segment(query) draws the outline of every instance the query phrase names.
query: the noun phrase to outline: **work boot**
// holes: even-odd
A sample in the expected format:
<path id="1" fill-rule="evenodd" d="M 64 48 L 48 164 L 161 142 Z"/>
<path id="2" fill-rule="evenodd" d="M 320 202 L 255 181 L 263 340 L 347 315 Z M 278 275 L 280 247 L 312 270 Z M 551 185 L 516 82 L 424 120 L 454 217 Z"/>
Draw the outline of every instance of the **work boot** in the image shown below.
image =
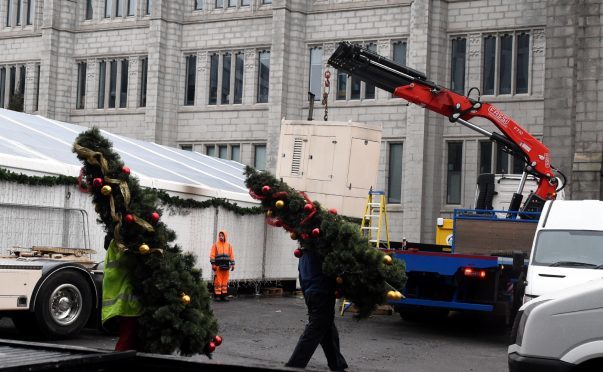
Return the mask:
<path id="1" fill-rule="evenodd" d="M 214 295 L 214 301 L 217 302 L 221 302 L 222 300 L 222 296 L 220 295 L 216 295 L 218 294 Z"/>
<path id="2" fill-rule="evenodd" d="M 227 295 L 222 295 L 221 297 L 221 301 L 225 302 L 229 302 L 229 299 L 225 296 Z"/>

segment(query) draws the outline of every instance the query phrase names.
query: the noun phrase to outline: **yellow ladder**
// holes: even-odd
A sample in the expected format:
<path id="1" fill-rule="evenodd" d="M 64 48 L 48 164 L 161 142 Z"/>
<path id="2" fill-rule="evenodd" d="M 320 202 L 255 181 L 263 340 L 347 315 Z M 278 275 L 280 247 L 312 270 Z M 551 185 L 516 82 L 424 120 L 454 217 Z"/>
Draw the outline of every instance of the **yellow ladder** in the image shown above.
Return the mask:
<path id="1" fill-rule="evenodd" d="M 385 247 L 390 250 L 390 244 L 388 226 L 386 207 L 386 200 L 384 191 L 373 191 L 371 187 L 369 191 L 361 224 L 361 231 L 364 236 L 368 238 L 369 245 L 375 248 L 380 248 L 382 227 L 384 225 L 386 241 Z M 353 304 L 342 297 L 342 301 L 340 309 L 340 316 L 342 316 Z M 377 196 L 379 201 L 375 202 L 374 196 Z M 376 227 L 374 221 L 377 217 L 377 225 Z M 373 239 L 373 232 L 376 231 L 376 235 Z"/>
<path id="2" fill-rule="evenodd" d="M 361 231 L 368 240 L 370 246 L 376 248 L 380 247 L 382 240 L 381 238 L 383 229 L 385 230 L 385 248 L 390 249 L 390 245 L 386 205 L 385 191 L 375 191 L 371 189 L 369 191 L 361 225 Z M 377 235 L 373 235 L 375 231 Z"/>

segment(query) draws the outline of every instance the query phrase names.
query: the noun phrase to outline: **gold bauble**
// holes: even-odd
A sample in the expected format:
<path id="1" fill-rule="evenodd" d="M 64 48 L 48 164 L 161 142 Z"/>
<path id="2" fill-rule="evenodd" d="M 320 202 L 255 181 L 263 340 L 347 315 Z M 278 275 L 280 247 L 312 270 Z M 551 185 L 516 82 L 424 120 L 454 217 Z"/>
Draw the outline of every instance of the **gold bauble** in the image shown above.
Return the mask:
<path id="1" fill-rule="evenodd" d="M 396 297 L 395 300 L 401 300 L 403 297 L 404 296 L 400 293 L 402 292 L 396 291 L 395 292 Z"/>
<path id="2" fill-rule="evenodd" d="M 343 284 L 343 280 L 344 281 L 342 277 L 338 276 L 336 279 L 336 283 L 339 285 Z"/>
<path id="3" fill-rule="evenodd" d="M 275 204 L 276 208 L 279 208 L 280 209 L 284 207 L 285 206 L 285 202 L 281 200 L 277 200 Z"/>
<path id="4" fill-rule="evenodd" d="M 272 214 L 272 210 L 268 210 L 266 213 L 267 218 L 268 217 L 272 217 L 273 213 Z"/>
<path id="5" fill-rule="evenodd" d="M 296 240 L 297 238 L 297 234 L 295 232 L 291 232 L 290 235 L 290 236 L 292 240 Z"/>
<path id="6" fill-rule="evenodd" d="M 105 196 L 107 196 L 111 194 L 112 190 L 111 186 L 107 185 L 106 185 L 101 188 L 101 194 Z"/>
<path id="7" fill-rule="evenodd" d="M 397 298 L 396 292 L 391 290 L 387 292 L 387 299 L 390 300 L 396 300 Z"/>
<path id="8" fill-rule="evenodd" d="M 182 298 L 182 302 L 186 305 L 188 305 L 190 303 L 191 299 L 189 295 L 183 294 L 181 298 Z"/>
<path id="9" fill-rule="evenodd" d="M 384 263 L 388 265 L 391 265 L 393 261 L 392 257 L 388 255 L 384 255 L 383 260 Z"/>
<path id="10" fill-rule="evenodd" d="M 141 244 L 139 248 L 139 252 L 142 254 L 148 254 L 150 251 L 150 247 L 146 244 Z"/>

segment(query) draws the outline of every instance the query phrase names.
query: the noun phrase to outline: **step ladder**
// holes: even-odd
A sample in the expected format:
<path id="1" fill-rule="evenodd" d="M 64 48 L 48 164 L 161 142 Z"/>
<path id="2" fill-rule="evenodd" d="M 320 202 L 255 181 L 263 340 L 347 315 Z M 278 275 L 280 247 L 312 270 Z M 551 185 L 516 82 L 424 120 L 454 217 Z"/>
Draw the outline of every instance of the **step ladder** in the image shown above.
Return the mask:
<path id="1" fill-rule="evenodd" d="M 369 191 L 361 225 L 361 231 L 368 240 L 370 247 L 379 248 L 382 241 L 382 232 L 385 231 L 385 248 L 390 249 L 390 245 L 386 205 L 385 191 L 376 191 L 371 188 Z"/>
<path id="2" fill-rule="evenodd" d="M 361 233 L 368 239 L 369 245 L 374 248 L 380 248 L 382 227 L 384 227 L 385 233 L 385 247 L 390 250 L 390 244 L 387 217 L 385 191 L 375 191 L 371 188 L 369 191 L 365 207 L 361 224 Z M 344 315 L 345 311 L 349 309 L 353 304 L 342 297 L 342 299 L 340 310 L 340 316 Z"/>

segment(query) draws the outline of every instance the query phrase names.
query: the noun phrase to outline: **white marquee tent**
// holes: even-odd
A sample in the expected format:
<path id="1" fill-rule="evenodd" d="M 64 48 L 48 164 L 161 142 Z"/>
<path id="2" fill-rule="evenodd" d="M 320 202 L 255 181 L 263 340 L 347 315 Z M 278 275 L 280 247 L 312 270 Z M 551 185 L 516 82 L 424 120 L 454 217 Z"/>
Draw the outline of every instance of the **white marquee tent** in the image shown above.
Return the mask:
<path id="1" fill-rule="evenodd" d="M 0 182 L 0 253 L 5 254 L 14 246 L 29 247 L 36 245 L 70 247 L 88 247 L 97 251 L 95 260 L 102 260 L 104 256 L 102 227 L 96 223 L 95 213 L 89 197 L 74 186 L 30 186 L 9 182 Z M 197 255 L 206 280 L 210 277 L 209 250 L 219 228 L 227 230 L 235 251 L 237 269 L 232 276 L 233 280 L 256 281 L 289 280 L 297 277 L 297 259 L 291 254 L 295 244 L 281 230 L 266 226 L 261 215 L 240 216 L 222 208 L 182 209 L 165 206 L 163 221 L 178 234 L 177 244 Z M 115 150 L 143 186 L 165 190 L 172 195 L 201 201 L 216 197 L 226 199 L 244 208 L 258 205 L 249 195 L 244 183 L 244 165 L 236 162 L 129 138 L 101 131 L 113 144 Z M 81 164 L 71 149 L 76 136 L 88 128 L 31 115 L 0 109 L 0 168 L 29 175 L 58 175 L 79 176 Z"/>

